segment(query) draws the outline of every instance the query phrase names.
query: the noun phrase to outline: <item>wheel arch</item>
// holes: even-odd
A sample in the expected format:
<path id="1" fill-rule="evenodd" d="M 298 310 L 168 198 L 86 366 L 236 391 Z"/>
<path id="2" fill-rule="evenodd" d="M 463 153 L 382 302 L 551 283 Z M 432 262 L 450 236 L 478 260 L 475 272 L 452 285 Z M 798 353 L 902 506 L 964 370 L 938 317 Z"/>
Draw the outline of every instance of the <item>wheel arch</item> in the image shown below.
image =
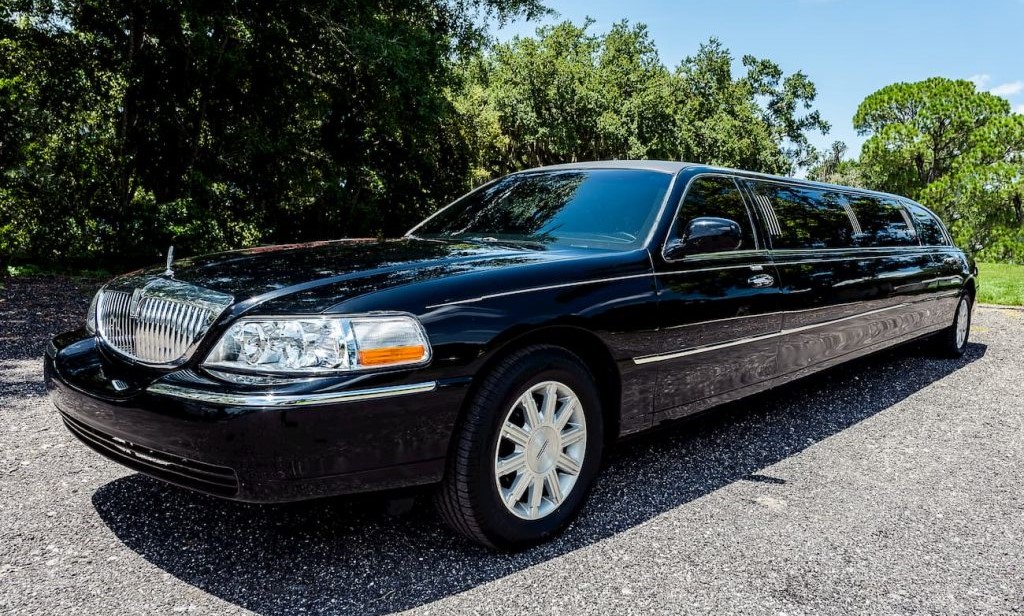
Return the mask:
<path id="1" fill-rule="evenodd" d="M 976 277 L 972 275 L 966 281 L 964 285 L 964 289 L 970 298 L 972 306 L 975 303 L 977 294 L 977 286 Z"/>
<path id="2" fill-rule="evenodd" d="M 608 347 L 597 334 L 585 328 L 572 325 L 559 324 L 544 326 L 510 336 L 504 340 L 489 353 L 475 371 L 476 376 L 486 374 L 508 355 L 528 346 L 544 345 L 561 347 L 576 355 L 588 368 L 593 375 L 604 406 L 603 411 L 605 442 L 610 444 L 618 438 L 621 422 L 622 377 L 617 365 Z M 459 416 L 460 425 L 466 409 L 482 379 L 474 377 Z"/>

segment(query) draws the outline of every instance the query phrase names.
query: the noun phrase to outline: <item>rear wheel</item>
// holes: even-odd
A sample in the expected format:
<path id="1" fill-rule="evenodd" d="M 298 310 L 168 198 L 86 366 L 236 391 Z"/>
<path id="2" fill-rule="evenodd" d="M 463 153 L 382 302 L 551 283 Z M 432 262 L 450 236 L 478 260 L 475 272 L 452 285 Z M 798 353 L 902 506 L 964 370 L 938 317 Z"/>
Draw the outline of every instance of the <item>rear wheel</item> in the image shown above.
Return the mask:
<path id="1" fill-rule="evenodd" d="M 463 535 L 482 544 L 501 549 L 518 549 L 540 542 L 561 530 L 578 515 L 599 469 L 604 439 L 601 400 L 591 372 L 579 358 L 564 348 L 538 344 L 518 351 L 501 361 L 483 380 L 470 401 L 437 500 L 439 511 L 448 524 Z"/>
<path id="2" fill-rule="evenodd" d="M 964 294 L 959 300 L 952 325 L 938 334 L 935 339 L 936 352 L 945 357 L 956 358 L 962 357 L 966 349 L 970 333 L 972 300 L 969 295 Z"/>

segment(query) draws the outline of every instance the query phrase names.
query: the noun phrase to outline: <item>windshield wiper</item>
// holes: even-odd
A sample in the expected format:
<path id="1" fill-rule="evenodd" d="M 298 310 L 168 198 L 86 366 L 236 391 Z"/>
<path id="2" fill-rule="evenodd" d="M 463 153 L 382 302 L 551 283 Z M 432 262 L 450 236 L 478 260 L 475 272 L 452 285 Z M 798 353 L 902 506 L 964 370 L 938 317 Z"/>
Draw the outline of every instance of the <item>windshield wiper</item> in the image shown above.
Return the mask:
<path id="1" fill-rule="evenodd" d="M 525 247 L 539 250 L 547 247 L 544 242 L 533 240 L 505 238 L 498 238 L 491 236 L 470 236 L 457 238 L 467 241 L 484 244 L 493 245 L 509 245 L 519 247 Z"/>
<path id="2" fill-rule="evenodd" d="M 423 235 L 408 235 L 409 238 L 431 241 L 438 241 L 452 243 L 470 243 L 486 245 L 500 245 L 541 250 L 546 248 L 546 243 L 538 240 L 515 239 L 511 238 L 496 238 L 492 236 L 469 236 L 442 234 L 425 234 Z"/>

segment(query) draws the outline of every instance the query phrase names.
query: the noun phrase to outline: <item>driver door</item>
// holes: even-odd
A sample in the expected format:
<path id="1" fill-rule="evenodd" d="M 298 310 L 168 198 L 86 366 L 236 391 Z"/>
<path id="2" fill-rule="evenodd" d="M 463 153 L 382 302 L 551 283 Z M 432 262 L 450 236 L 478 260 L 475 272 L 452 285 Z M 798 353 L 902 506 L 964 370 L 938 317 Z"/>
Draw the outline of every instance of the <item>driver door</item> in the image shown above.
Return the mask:
<path id="1" fill-rule="evenodd" d="M 715 246 L 713 252 L 675 250 L 668 256 L 658 247 L 653 257 L 658 287 L 660 328 L 656 354 L 640 358 L 635 362 L 657 364 L 659 385 L 655 401 L 655 421 L 682 416 L 740 395 L 742 390 L 761 384 L 777 374 L 777 348 L 782 322 L 779 276 L 769 254 L 759 237 L 757 219 L 745 201 L 744 194 L 732 176 L 720 174 L 700 174 L 691 179 L 683 196 L 665 246 L 685 241 L 693 219 L 707 217 L 726 219 L 739 224 L 741 236 L 737 246 Z"/>

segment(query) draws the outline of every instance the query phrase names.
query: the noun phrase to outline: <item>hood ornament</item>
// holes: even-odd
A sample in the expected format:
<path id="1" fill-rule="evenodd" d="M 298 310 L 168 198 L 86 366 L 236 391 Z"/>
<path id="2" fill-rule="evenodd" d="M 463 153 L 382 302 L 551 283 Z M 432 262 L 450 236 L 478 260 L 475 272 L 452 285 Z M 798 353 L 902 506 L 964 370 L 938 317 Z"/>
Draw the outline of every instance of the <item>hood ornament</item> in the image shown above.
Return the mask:
<path id="1" fill-rule="evenodd" d="M 164 275 L 170 278 L 174 278 L 174 273 L 172 267 L 174 256 L 174 248 L 172 244 L 168 250 L 166 260 L 166 267 Z"/>

